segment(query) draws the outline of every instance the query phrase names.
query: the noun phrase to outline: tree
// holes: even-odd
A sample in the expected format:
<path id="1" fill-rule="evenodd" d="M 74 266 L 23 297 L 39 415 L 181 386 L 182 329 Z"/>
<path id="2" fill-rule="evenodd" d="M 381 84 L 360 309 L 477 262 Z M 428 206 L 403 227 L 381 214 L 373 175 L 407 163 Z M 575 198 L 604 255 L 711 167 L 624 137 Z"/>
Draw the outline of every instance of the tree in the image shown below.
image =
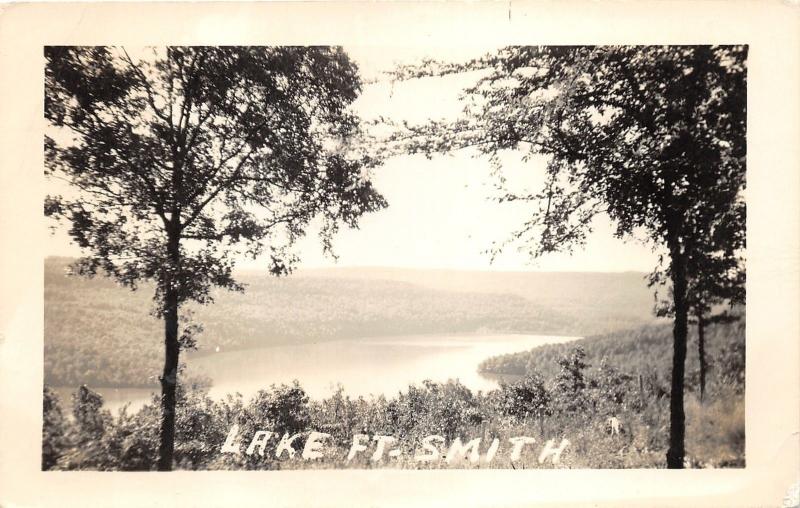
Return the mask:
<path id="1" fill-rule="evenodd" d="M 670 405 L 670 443 L 666 461 L 671 468 L 683 468 L 685 427 L 683 398 L 687 334 L 689 263 L 693 253 L 709 251 L 710 219 L 725 214 L 739 198 L 745 185 L 746 83 L 746 46 L 595 47 L 571 46 L 567 47 L 510 47 L 463 64 L 428 61 L 396 71 L 397 80 L 474 71 L 480 74 L 475 85 L 466 89 L 462 96 L 466 104 L 462 117 L 455 121 L 435 121 L 423 126 L 401 126 L 389 139 L 391 149 L 431 154 L 472 147 L 479 156 L 489 156 L 497 171 L 501 170 L 501 153 L 508 150 L 522 151 L 525 161 L 536 155 L 547 160 L 542 191 L 522 194 L 505 189 L 499 200 L 532 202 L 531 217 L 511 238 L 524 243 L 533 257 L 583 245 L 597 215 L 605 214 L 615 223 L 615 235 L 624 239 L 644 234 L 655 248 L 666 250 L 674 309 L 672 379 Z"/>
<path id="2" fill-rule="evenodd" d="M 501 412 L 523 422 L 530 416 L 535 416 L 539 421 L 541 430 L 543 417 L 551 414 L 551 395 L 546 388 L 544 379 L 539 373 L 533 373 L 525 376 L 522 380 L 509 384 L 501 381 L 499 393 L 499 407 Z"/>
<path id="3" fill-rule="evenodd" d="M 559 408 L 564 411 L 572 413 L 586 411 L 590 405 L 587 392 L 588 383 L 584 371 L 590 366 L 584 362 L 586 354 L 583 348 L 579 346 L 571 350 L 569 354 L 560 358 L 558 362 L 560 370 L 554 381 L 553 393 Z"/>
<path id="4" fill-rule="evenodd" d="M 746 274 L 742 253 L 745 247 L 745 221 L 746 209 L 744 200 L 740 199 L 733 203 L 729 210 L 723 210 L 720 216 L 709 218 L 709 241 L 696 247 L 703 248 L 690 254 L 687 264 L 688 279 L 687 300 L 691 323 L 696 325 L 698 336 L 699 380 L 700 401 L 704 401 L 708 364 L 705 349 L 705 327 L 710 324 L 734 321 L 740 317 L 732 311 L 736 306 L 744 304 L 746 293 L 745 286 Z M 669 270 L 659 266 L 650 276 L 650 286 L 664 286 L 669 279 Z M 663 300 L 656 303 L 656 314 L 660 316 L 674 316 L 674 308 L 670 300 Z M 716 312 L 722 305 L 727 305 L 727 310 Z"/>
<path id="5" fill-rule="evenodd" d="M 43 388 L 42 466 L 42 470 L 49 470 L 54 468 L 65 451 L 70 445 L 68 437 L 68 422 L 64 415 L 57 394 L 46 384 Z"/>
<path id="6" fill-rule="evenodd" d="M 176 390 L 180 349 L 193 345 L 195 326 L 179 334 L 179 311 L 186 302 L 210 303 L 213 287 L 243 291 L 231 274 L 238 256 L 258 257 L 268 249 L 272 274 L 287 274 L 296 258 L 287 248 L 302 235 L 313 218 L 322 217 L 321 240 L 327 253 L 339 224 L 357 228 L 359 216 L 387 205 L 369 182 L 369 171 L 379 163 L 360 150 L 361 125 L 349 107 L 359 94 L 361 86 L 357 68 L 339 47 L 172 47 L 153 49 L 140 58 L 119 47 L 46 47 L 45 115 L 51 126 L 45 139 L 46 175 L 68 182 L 71 196 L 47 196 L 44 213 L 70 222 L 69 234 L 86 255 L 74 265 L 75 273 L 91 277 L 102 271 L 133 290 L 144 281 L 155 282 L 154 311 L 165 325 L 165 362 L 161 378 L 162 412 L 158 469 L 167 471 L 173 466 Z"/>

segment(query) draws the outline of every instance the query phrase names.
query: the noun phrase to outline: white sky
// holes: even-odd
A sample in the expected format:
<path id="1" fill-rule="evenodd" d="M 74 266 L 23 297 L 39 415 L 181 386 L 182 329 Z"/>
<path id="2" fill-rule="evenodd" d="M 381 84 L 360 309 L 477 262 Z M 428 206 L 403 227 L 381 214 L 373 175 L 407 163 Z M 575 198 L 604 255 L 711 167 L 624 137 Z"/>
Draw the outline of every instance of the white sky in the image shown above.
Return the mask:
<path id="1" fill-rule="evenodd" d="M 360 230 L 342 229 L 333 241 L 338 262 L 324 256 L 314 228 L 295 248 L 302 261 L 298 267 L 369 266 L 487 270 L 595 271 L 649 271 L 656 265 L 656 256 L 646 244 L 614 239 L 609 221 L 604 218 L 598 220 L 585 248 L 572 254 L 554 254 L 532 261 L 510 244 L 492 265 L 486 250 L 495 242 L 502 242 L 527 219 L 525 203 L 497 203 L 489 200 L 495 193 L 487 159 L 472 158 L 471 153 L 462 152 L 428 159 L 422 156 L 400 156 L 389 160 L 373 174 L 374 185 L 388 200 L 389 208 L 362 218 Z M 417 123 L 430 119 L 454 118 L 461 109 L 458 99 L 459 91 L 471 82 L 471 77 L 448 77 L 391 84 L 385 81 L 367 85 L 354 107 L 366 118 L 381 116 Z M 366 80 L 370 80 L 397 63 L 410 63 L 424 56 L 460 61 L 483 54 L 489 48 L 356 47 L 345 49 L 359 66 Z M 520 162 L 509 156 L 505 161 L 505 173 L 513 190 L 527 188 L 537 191 L 543 161 Z M 80 255 L 79 251 L 71 245 L 65 232 L 61 230 L 48 237 L 47 250 L 48 255 Z M 242 261 L 240 267 L 257 268 L 257 263 Z"/>

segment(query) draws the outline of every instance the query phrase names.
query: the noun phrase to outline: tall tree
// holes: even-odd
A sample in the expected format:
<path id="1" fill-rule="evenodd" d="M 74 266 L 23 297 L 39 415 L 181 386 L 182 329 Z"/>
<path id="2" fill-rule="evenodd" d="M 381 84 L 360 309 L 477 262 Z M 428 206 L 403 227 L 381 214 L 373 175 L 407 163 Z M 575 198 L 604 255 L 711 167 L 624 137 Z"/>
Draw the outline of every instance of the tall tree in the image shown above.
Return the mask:
<path id="1" fill-rule="evenodd" d="M 548 159 L 543 190 L 528 195 L 505 191 L 502 200 L 532 202 L 531 218 L 512 237 L 528 245 L 531 256 L 567 250 L 584 243 L 595 216 L 605 213 L 614 221 L 618 238 L 645 233 L 654 246 L 667 252 L 674 311 L 672 376 L 670 404 L 670 445 L 667 454 L 668 468 L 683 468 L 685 449 L 684 376 L 687 340 L 689 262 L 692 253 L 708 251 L 702 246 L 710 241 L 708 220 L 728 211 L 745 187 L 746 46 L 594 47 L 564 47 L 508 47 L 490 55 L 462 64 L 428 61 L 396 71 L 395 78 L 404 79 L 469 72 L 479 73 L 476 84 L 463 91 L 464 115 L 456 121 L 436 121 L 420 126 L 401 126 L 389 140 L 395 150 L 430 153 L 473 147 L 481 157 L 488 155 L 499 169 L 504 150 L 521 150 L 526 156 L 541 155 Z"/>
<path id="2" fill-rule="evenodd" d="M 385 202 L 369 182 L 369 170 L 379 163 L 360 150 L 361 125 L 349 107 L 361 91 L 357 67 L 339 47 L 173 47 L 150 49 L 140 57 L 121 48 L 95 47 L 46 47 L 45 115 L 51 126 L 45 141 L 46 175 L 68 182 L 67 196 L 47 196 L 45 214 L 69 221 L 69 234 L 85 255 L 73 266 L 76 273 L 90 277 L 102 271 L 134 290 L 143 281 L 155 282 L 155 313 L 165 321 L 165 362 L 161 377 L 162 409 L 158 470 L 171 470 L 174 450 L 176 390 L 180 349 L 193 343 L 190 326 L 179 336 L 179 310 L 187 302 L 211 303 L 213 287 L 242 290 L 231 274 L 238 255 L 257 258 L 268 250 L 272 274 L 287 274 L 295 257 L 287 248 L 303 234 L 312 219 L 321 216 L 321 240 L 326 251 L 331 249 L 331 238 L 341 223 L 356 228 L 360 215 L 385 207 Z"/>
<path id="3" fill-rule="evenodd" d="M 698 336 L 699 382 L 700 401 L 704 400 L 706 391 L 708 364 L 705 348 L 705 331 L 706 325 L 737 320 L 739 316 L 733 311 L 736 307 L 745 303 L 746 292 L 745 288 L 746 276 L 743 253 L 746 245 L 745 230 L 746 208 L 743 198 L 732 203 L 730 209 L 720 211 L 720 215 L 704 221 L 709 227 L 707 242 L 696 246 L 701 248 L 690 254 L 687 266 L 688 277 L 687 302 L 690 317 L 688 321 L 696 326 Z M 650 286 L 666 286 L 670 279 L 669 269 L 659 266 L 650 276 Z M 674 307 L 670 299 L 660 300 L 656 293 L 656 315 L 674 317 Z"/>

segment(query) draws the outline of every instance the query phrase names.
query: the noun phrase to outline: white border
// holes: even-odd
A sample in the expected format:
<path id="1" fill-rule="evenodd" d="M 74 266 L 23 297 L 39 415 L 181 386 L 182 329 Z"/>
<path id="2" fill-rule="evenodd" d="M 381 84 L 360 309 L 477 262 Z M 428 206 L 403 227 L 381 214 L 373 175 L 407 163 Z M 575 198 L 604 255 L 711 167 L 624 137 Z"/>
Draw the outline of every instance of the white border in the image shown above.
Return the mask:
<path id="1" fill-rule="evenodd" d="M 800 181 L 800 7 L 776 1 L 612 2 L 511 2 L 485 3 L 377 3 L 17 4 L 0 6 L 0 246 L 0 485 L 0 506 L 217 506 L 240 505 L 299 506 L 515 506 L 535 503 L 604 506 L 631 504 L 639 506 L 778 506 L 798 473 L 798 430 L 800 426 L 799 323 Z M 46 229 L 42 213 L 43 178 L 42 131 L 43 46 L 50 44 L 322 44 L 431 45 L 471 44 L 478 40 L 514 44 L 556 44 L 749 43 L 747 391 L 746 470 L 708 471 L 627 470 L 623 471 L 347 471 L 116 473 L 40 472 L 42 353 L 43 244 Z"/>

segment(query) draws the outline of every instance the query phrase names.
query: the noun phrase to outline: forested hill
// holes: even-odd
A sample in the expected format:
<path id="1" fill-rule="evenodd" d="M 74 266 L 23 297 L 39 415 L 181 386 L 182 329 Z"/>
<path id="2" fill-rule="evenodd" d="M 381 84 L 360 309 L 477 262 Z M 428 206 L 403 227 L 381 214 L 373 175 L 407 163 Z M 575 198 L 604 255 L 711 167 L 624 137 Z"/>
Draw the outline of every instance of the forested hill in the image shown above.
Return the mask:
<path id="1" fill-rule="evenodd" d="M 568 356 L 571 351 L 580 346 L 586 354 L 584 362 L 593 369 L 600 368 L 604 363 L 623 373 L 634 376 L 641 376 L 650 389 L 665 395 L 669 392 L 669 384 L 671 377 L 672 345 L 672 329 L 670 324 L 659 324 L 584 338 L 567 344 L 552 344 L 539 347 L 529 351 L 499 356 L 485 360 L 480 366 L 482 373 L 518 376 L 538 374 L 547 379 L 554 379 L 560 372 L 558 360 Z M 705 334 L 706 359 L 711 373 L 709 379 L 712 386 L 716 385 L 744 389 L 746 316 L 741 311 L 738 321 L 708 325 Z M 689 336 L 686 370 L 686 388 L 691 391 L 697 390 L 699 379 L 698 337 L 696 327 L 691 326 Z"/>
<path id="2" fill-rule="evenodd" d="M 310 275 L 346 279 L 377 279 L 407 282 L 427 288 L 447 291 L 508 294 L 519 296 L 563 315 L 570 316 L 579 335 L 597 334 L 635 327 L 651 319 L 653 306 L 653 293 L 646 283 L 646 274 L 641 272 L 502 272 L 443 270 L 423 270 L 369 267 L 365 268 L 340 268 L 311 270 L 304 272 Z"/>
<path id="3" fill-rule="evenodd" d="M 244 272 L 238 278 L 247 285 L 245 294 L 218 291 L 214 305 L 193 307 L 194 319 L 206 328 L 199 340 L 199 354 L 219 348 L 226 350 L 308 341 L 410 334 L 496 332 L 575 335 L 605 332 L 650 321 L 651 297 L 640 274 L 500 274 L 487 273 L 340 269 L 309 271 L 279 279 L 263 274 Z M 151 374 L 158 371 L 162 355 L 162 323 L 150 316 L 153 288 L 145 286 L 134 293 L 105 278 L 86 279 L 64 275 L 70 259 L 49 257 L 45 263 L 45 381 L 53 385 L 91 384 L 95 386 L 136 386 L 152 384 Z M 576 282 L 581 278 L 586 279 L 586 288 Z"/>

